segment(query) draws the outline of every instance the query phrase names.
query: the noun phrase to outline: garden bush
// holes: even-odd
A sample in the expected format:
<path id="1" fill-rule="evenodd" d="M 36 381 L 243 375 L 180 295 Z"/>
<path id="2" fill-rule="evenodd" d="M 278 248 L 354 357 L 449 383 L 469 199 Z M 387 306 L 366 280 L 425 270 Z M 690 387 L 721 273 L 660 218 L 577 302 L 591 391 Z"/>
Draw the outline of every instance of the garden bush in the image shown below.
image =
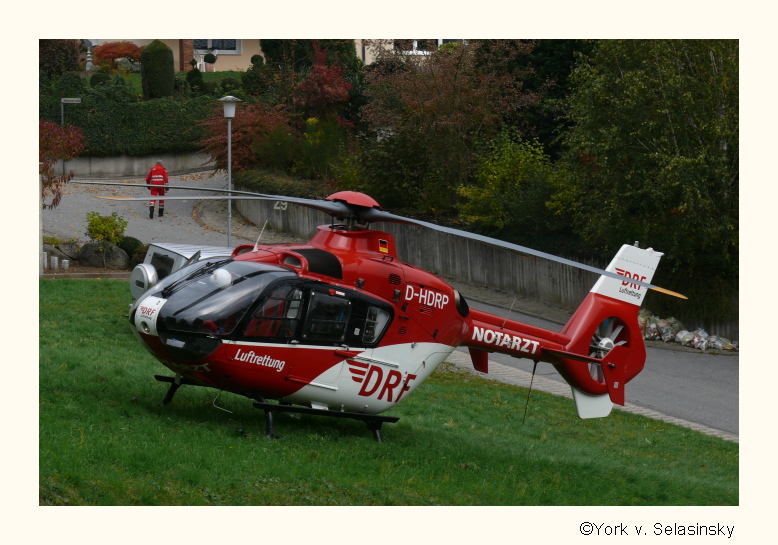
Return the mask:
<path id="1" fill-rule="evenodd" d="M 234 91 L 232 90 L 240 89 L 241 85 L 240 81 L 236 78 L 231 76 L 227 76 L 220 81 L 220 85 L 222 92 L 227 93 Z"/>
<path id="2" fill-rule="evenodd" d="M 90 77 L 90 87 L 96 87 L 110 81 L 111 78 L 109 74 L 105 72 L 97 72 Z"/>
<path id="3" fill-rule="evenodd" d="M 148 99 L 173 96 L 175 79 L 174 58 L 172 50 L 160 40 L 154 40 L 141 52 L 141 70 L 142 84 L 144 97 Z"/>
<path id="4" fill-rule="evenodd" d="M 202 92 L 205 87 L 205 83 L 201 71 L 194 67 L 191 71 L 187 72 L 186 80 L 190 87 L 193 91 Z"/>
<path id="5" fill-rule="evenodd" d="M 127 253 L 128 256 L 132 257 L 136 252 L 139 248 L 143 247 L 143 243 L 138 239 L 133 237 L 129 237 L 125 236 L 118 242 L 117 246 L 118 246 Z"/>
<path id="6" fill-rule="evenodd" d="M 232 174 L 235 185 L 247 190 L 267 194 L 303 198 L 324 198 L 333 192 L 331 188 L 311 180 L 306 180 L 279 173 L 260 170 L 246 170 Z"/>
<path id="7" fill-rule="evenodd" d="M 113 212 L 110 216 L 103 216 L 96 212 L 91 212 L 86 214 L 87 226 L 87 230 L 86 234 L 94 241 L 100 243 L 118 244 L 124 237 L 124 232 L 128 223 L 125 219 L 119 216 L 117 212 Z"/>
<path id="8" fill-rule="evenodd" d="M 89 146 L 82 155 L 101 157 L 121 155 L 140 156 L 168 153 L 195 152 L 202 149 L 199 142 L 205 133 L 200 124 L 211 112 L 222 108 L 209 96 L 196 97 L 184 101 L 167 98 L 138 102 L 134 89 L 119 82 L 122 76 L 114 76 L 111 82 L 93 90 L 85 96 L 81 104 L 66 111 L 66 121 L 81 128 Z M 42 98 L 39 106 L 41 118 L 58 123 L 60 118 L 59 100 Z M 117 102 L 116 98 L 121 93 L 129 93 L 126 102 Z"/>

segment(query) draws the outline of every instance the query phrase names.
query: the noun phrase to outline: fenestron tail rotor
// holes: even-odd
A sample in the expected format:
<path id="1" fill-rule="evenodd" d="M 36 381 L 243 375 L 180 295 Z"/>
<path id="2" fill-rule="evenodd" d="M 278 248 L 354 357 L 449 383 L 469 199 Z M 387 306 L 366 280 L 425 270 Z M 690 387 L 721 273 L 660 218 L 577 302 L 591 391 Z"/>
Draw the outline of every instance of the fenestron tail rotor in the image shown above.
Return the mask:
<path id="1" fill-rule="evenodd" d="M 627 340 L 626 331 L 624 331 L 624 325 L 622 321 L 615 317 L 609 317 L 601 322 L 592 337 L 589 356 L 598 359 L 602 359 L 616 346 L 627 345 Z M 598 382 L 604 384 L 605 380 L 602 369 L 600 364 L 589 363 L 591 377 Z M 625 334 L 620 337 L 623 330 Z"/>

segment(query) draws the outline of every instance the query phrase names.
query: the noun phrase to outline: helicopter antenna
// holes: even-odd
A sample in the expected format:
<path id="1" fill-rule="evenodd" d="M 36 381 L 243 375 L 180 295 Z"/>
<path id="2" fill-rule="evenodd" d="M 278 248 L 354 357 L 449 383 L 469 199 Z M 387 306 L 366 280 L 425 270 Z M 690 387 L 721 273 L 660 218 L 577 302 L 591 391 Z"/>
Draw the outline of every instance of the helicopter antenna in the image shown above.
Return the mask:
<path id="1" fill-rule="evenodd" d="M 220 390 L 217 395 L 214 399 L 212 403 L 214 407 L 215 407 L 231 414 L 233 413 L 233 412 L 221 407 L 217 405 L 216 406 L 216 401 L 220 395 L 222 391 L 223 390 Z"/>
<path id="2" fill-rule="evenodd" d="M 257 251 L 259 241 L 263 233 L 268 222 L 267 219 L 258 237 L 254 247 L 253 250 L 253 251 Z"/>
<path id="3" fill-rule="evenodd" d="M 504 329 L 505 325 L 507 322 L 508 317 L 510 313 L 511 312 L 517 298 L 517 296 L 515 296 L 508 313 L 505 318 L 503 325 L 502 324 L 501 329 Z"/>
<path id="4" fill-rule="evenodd" d="M 532 374 L 531 381 L 525 406 L 525 410 L 524 415 L 522 421 L 522 425 L 524 425 L 528 408 L 529 401 L 534 380 L 534 376 L 537 368 L 538 360 L 534 360 L 533 370 Z"/>

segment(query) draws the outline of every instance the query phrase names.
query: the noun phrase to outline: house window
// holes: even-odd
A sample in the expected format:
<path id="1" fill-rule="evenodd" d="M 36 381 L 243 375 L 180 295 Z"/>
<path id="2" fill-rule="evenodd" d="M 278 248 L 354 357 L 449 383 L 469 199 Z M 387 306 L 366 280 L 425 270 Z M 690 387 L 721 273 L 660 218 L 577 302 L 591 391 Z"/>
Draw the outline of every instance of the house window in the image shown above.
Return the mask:
<path id="1" fill-rule="evenodd" d="M 443 44 L 455 42 L 458 43 L 466 43 L 466 41 L 461 39 L 422 39 L 418 40 L 406 39 L 395 39 L 393 42 L 394 51 L 400 54 L 409 55 L 429 55 Z"/>
<path id="2" fill-rule="evenodd" d="M 242 40 L 226 39 L 193 39 L 193 48 L 200 53 L 204 54 L 214 50 L 218 51 L 218 54 L 237 55 L 242 54 Z"/>
<path id="3" fill-rule="evenodd" d="M 422 55 L 429 54 L 437 48 L 438 40 L 432 39 L 422 39 L 418 40 L 406 39 L 401 39 L 397 40 L 394 40 L 394 50 L 399 53 L 406 54 L 415 54 Z"/>

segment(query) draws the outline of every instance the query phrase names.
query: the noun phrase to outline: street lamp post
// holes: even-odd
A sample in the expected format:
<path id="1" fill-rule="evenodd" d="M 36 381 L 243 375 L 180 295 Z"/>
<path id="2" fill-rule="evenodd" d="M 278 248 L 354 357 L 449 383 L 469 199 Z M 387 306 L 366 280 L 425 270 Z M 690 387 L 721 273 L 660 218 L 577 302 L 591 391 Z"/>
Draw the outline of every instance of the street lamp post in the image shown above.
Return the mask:
<path id="1" fill-rule="evenodd" d="M 231 130 L 231 122 L 235 115 L 237 103 L 243 101 L 233 96 L 225 96 L 218 100 L 222 103 L 225 117 L 228 123 L 228 153 L 227 158 L 228 180 L 228 247 L 231 247 L 231 197 L 232 185 L 231 178 L 232 162 L 231 157 L 232 153 Z"/>

